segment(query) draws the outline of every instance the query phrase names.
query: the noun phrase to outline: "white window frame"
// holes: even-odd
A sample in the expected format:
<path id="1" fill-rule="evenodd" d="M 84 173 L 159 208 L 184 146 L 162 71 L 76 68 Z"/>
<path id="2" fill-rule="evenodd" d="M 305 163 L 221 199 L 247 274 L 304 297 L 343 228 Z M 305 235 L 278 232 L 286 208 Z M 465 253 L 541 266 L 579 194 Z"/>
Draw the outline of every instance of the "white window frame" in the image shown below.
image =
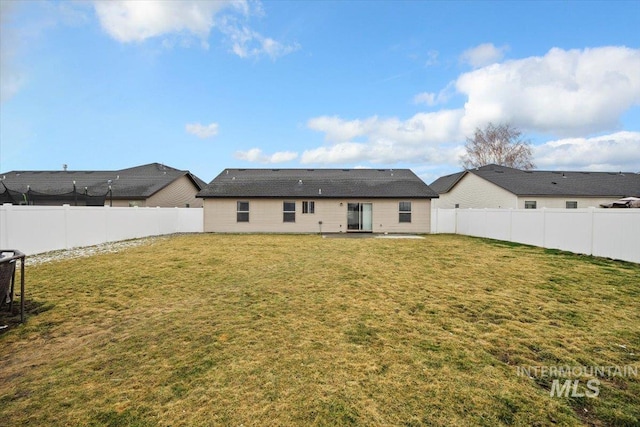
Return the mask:
<path id="1" fill-rule="evenodd" d="M 236 208 L 236 222 L 249 222 L 250 220 L 250 202 L 248 201 L 237 201 Z M 246 203 L 247 207 L 247 209 L 245 210 L 241 210 L 241 203 Z M 246 220 L 240 220 L 240 214 L 246 214 Z"/>
<path id="2" fill-rule="evenodd" d="M 295 223 L 296 221 L 296 202 L 294 201 L 283 201 L 283 222 L 286 223 Z M 293 204 L 293 210 L 289 209 L 287 211 L 286 206 L 288 204 Z"/>
<path id="3" fill-rule="evenodd" d="M 412 202 L 410 201 L 400 201 L 398 204 L 398 219 L 399 223 L 411 223 L 412 221 Z M 408 211 L 407 209 L 403 209 L 403 204 L 408 204 Z M 404 220 L 402 219 L 405 218 Z"/>
<path id="4" fill-rule="evenodd" d="M 566 209 L 577 209 L 578 207 L 578 202 L 576 201 L 566 201 L 565 204 Z"/>
<path id="5" fill-rule="evenodd" d="M 315 201 L 302 201 L 302 214 L 315 214 Z"/>

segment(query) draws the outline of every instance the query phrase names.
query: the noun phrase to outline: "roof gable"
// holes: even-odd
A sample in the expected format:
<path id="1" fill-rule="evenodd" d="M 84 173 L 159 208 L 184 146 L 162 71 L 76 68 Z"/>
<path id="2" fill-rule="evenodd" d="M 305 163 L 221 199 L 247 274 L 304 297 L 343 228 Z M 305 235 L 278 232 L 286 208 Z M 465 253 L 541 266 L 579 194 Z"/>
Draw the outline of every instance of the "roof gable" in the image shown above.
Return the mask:
<path id="1" fill-rule="evenodd" d="M 246 197 L 313 198 L 437 198 L 437 194 L 409 169 L 225 169 L 204 189 L 198 193 L 197 197 L 205 198 L 226 197 Z"/>
<path id="2" fill-rule="evenodd" d="M 462 171 L 453 174 L 441 177 L 436 180 L 430 184 L 430 187 L 439 194 L 447 193 L 458 183 L 467 172 L 468 171 Z"/>

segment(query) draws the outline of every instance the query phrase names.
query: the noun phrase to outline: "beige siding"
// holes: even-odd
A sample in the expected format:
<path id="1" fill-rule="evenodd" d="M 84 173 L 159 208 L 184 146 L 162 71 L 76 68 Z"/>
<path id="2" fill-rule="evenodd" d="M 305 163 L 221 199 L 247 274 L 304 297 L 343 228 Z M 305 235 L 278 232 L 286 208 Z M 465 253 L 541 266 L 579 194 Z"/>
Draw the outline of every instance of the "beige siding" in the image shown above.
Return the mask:
<path id="1" fill-rule="evenodd" d="M 455 204 L 459 204 L 459 208 L 516 208 L 518 204 L 518 198 L 512 193 L 472 173 L 467 173 L 448 193 L 440 194 L 438 199 L 434 199 L 434 208 L 455 208 Z"/>
<path id="2" fill-rule="evenodd" d="M 399 233 L 428 233 L 430 229 L 430 199 L 386 199 L 382 200 L 348 199 L 308 199 L 315 201 L 315 214 L 302 214 L 302 201 L 307 199 L 204 199 L 204 232 L 252 232 L 295 233 L 316 233 L 320 231 L 319 221 L 322 221 L 322 232 L 347 232 L 347 203 L 372 203 L 372 210 L 373 232 L 380 233 L 386 232 Z M 399 201 L 412 201 L 412 223 L 399 223 Z M 283 223 L 283 203 L 285 201 L 296 201 L 296 214 L 295 223 Z M 250 201 L 250 222 L 237 222 L 237 201 Z"/>
<path id="3" fill-rule="evenodd" d="M 141 207 L 145 206 L 144 200 L 135 200 L 137 201 L 129 200 L 113 199 L 111 203 L 111 206 L 116 207 L 130 207 L 132 202 L 138 203 L 136 205 Z M 110 207 L 110 201 L 108 197 L 105 201 L 105 205 Z"/>
<path id="4" fill-rule="evenodd" d="M 618 197 L 610 198 L 599 198 L 577 197 L 568 196 L 560 197 L 549 197 L 527 196 L 520 196 L 518 199 L 518 208 L 524 209 L 525 201 L 536 201 L 537 207 L 538 209 L 543 208 L 566 208 L 566 201 L 577 201 L 577 208 L 600 207 L 600 204 L 610 203 L 618 199 Z"/>
<path id="5" fill-rule="evenodd" d="M 190 179 L 183 175 L 147 199 L 130 200 L 128 199 L 113 199 L 111 203 L 113 207 L 129 207 L 133 206 L 144 207 L 185 207 L 189 203 L 189 207 L 200 208 L 203 206 L 203 200 L 195 196 L 199 191 Z M 105 206 L 110 206 L 110 201 L 108 195 L 105 201 Z"/>
<path id="6" fill-rule="evenodd" d="M 186 176 L 182 176 L 150 197 L 146 201 L 145 206 L 154 207 L 158 206 L 163 207 L 186 207 L 187 203 L 191 207 L 202 207 L 202 200 L 195 197 L 198 191 L 199 191 L 190 179 Z"/>

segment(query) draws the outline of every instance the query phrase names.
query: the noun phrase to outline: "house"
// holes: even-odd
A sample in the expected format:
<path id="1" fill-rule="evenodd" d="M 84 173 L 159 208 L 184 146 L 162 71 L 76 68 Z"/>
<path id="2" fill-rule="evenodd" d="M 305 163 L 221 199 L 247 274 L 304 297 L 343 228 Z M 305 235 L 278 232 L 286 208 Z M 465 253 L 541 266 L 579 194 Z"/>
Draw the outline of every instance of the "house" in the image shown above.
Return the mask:
<path id="1" fill-rule="evenodd" d="M 73 171 L 69 170 L 49 171 L 13 171 L 0 174 L 0 203 L 43 205 L 109 206 L 122 207 L 144 206 L 155 207 L 202 207 L 202 200 L 194 197 L 207 184 L 188 171 L 180 170 L 158 163 L 153 163 L 125 169 L 110 171 Z"/>
<path id="2" fill-rule="evenodd" d="M 593 172 L 520 170 L 494 164 L 463 171 L 439 178 L 429 185 L 441 196 L 433 206 L 439 208 L 504 208 L 525 209 L 548 208 L 577 208 L 598 207 L 602 204 L 610 203 L 624 197 L 640 195 L 640 174 L 631 172 Z"/>
<path id="3" fill-rule="evenodd" d="M 439 196 L 410 170 L 406 169 L 225 169 L 196 196 L 204 199 L 204 231 L 209 232 L 337 233 L 344 232 L 404 233 L 430 233 L 430 222 L 431 200 Z"/>

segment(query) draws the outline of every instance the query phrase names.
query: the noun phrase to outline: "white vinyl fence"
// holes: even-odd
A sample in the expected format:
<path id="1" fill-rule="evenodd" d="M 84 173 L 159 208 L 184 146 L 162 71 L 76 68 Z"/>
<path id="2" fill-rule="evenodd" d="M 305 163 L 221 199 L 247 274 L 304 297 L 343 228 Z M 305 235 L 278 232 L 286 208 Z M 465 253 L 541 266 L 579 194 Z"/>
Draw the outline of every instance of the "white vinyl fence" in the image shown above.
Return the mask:
<path id="1" fill-rule="evenodd" d="M 640 263 L 640 209 L 606 209 L 589 208 L 585 209 L 433 209 L 432 214 L 432 233 L 450 233 L 489 238 L 569 251 L 576 253 L 598 256 Z"/>
<path id="2" fill-rule="evenodd" d="M 54 250 L 95 245 L 103 243 L 158 235 L 187 232 L 203 232 L 203 208 L 149 208 L 103 207 L 43 206 L 16 206 L 9 204 L 0 205 L 0 249 L 17 249 L 28 255 Z"/>

